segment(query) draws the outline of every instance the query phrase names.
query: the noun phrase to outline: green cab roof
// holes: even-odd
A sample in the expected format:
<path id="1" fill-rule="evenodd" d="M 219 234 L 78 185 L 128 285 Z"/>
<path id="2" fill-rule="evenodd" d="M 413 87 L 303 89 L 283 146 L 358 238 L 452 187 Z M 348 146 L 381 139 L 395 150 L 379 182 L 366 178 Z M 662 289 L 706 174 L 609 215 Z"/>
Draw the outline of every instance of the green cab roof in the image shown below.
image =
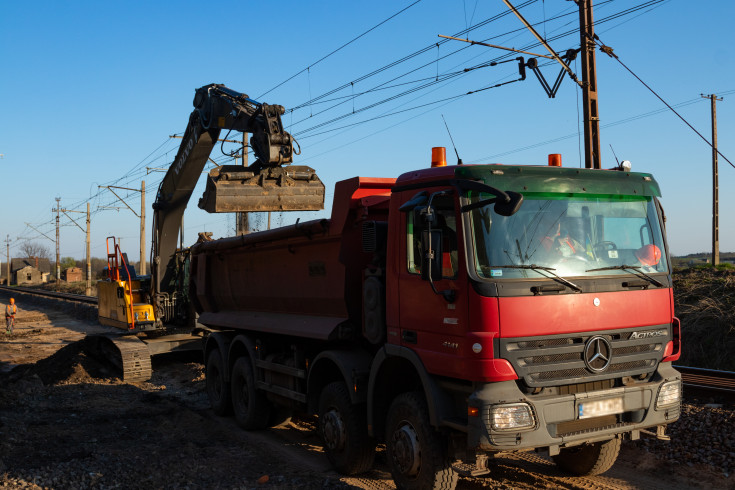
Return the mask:
<path id="1" fill-rule="evenodd" d="M 585 194 L 611 194 L 637 196 L 652 196 L 661 197 L 660 187 L 651 174 L 644 173 L 594 169 L 582 169 L 542 166 L 478 165 L 453 166 L 456 177 L 482 181 L 486 184 L 501 190 L 508 190 L 522 193 L 527 192 Z"/>

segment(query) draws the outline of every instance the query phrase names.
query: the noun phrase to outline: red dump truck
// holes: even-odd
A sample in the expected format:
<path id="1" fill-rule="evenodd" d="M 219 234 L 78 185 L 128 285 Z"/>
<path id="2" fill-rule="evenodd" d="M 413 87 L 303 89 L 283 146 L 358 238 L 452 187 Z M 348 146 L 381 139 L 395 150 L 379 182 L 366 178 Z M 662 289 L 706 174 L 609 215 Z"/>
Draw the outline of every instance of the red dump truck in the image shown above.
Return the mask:
<path id="1" fill-rule="evenodd" d="M 217 414 L 233 413 L 239 425 L 250 430 L 279 425 L 295 411 L 317 414 L 319 431 L 331 463 L 343 474 L 356 474 L 372 467 L 376 444 L 385 443 L 388 464 L 398 488 L 454 488 L 459 476 L 492 473 L 491 457 L 507 452 L 532 449 L 547 451 L 562 469 L 578 475 L 600 474 L 613 465 L 623 439 L 637 439 L 644 433 L 665 438 L 665 426 L 680 417 L 681 378 L 671 365 L 681 355 L 680 323 L 674 315 L 671 273 L 659 187 L 651 175 L 623 169 L 601 170 L 540 166 L 473 165 L 449 166 L 441 164 L 392 178 L 355 178 L 336 183 L 331 218 L 197 244 L 191 249 L 190 294 L 201 323 L 213 330 L 204 343 L 207 393 Z"/>

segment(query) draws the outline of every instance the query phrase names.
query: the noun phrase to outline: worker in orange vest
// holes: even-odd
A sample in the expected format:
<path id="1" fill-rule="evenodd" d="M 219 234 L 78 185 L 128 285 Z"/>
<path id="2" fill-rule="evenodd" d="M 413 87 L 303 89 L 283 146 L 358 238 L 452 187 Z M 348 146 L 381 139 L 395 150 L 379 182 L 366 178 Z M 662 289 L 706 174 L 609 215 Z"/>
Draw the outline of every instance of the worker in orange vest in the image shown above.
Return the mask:
<path id="1" fill-rule="evenodd" d="M 10 298 L 10 303 L 6 307 L 5 315 L 6 319 L 6 334 L 12 334 L 15 321 L 15 316 L 17 312 L 17 307 L 16 307 L 14 298 Z"/>

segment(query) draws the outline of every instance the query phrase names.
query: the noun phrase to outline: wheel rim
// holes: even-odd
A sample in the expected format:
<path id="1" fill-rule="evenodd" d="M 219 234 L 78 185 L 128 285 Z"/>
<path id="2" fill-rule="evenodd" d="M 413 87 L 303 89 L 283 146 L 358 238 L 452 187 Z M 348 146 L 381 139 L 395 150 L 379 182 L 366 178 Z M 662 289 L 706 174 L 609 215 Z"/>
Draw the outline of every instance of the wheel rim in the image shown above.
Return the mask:
<path id="1" fill-rule="evenodd" d="M 237 402 L 243 413 L 247 412 L 249 404 L 249 400 L 248 387 L 246 383 L 243 378 L 239 378 L 236 382 L 236 388 L 235 393 L 237 394 L 236 398 Z"/>
<path id="2" fill-rule="evenodd" d="M 207 374 L 207 377 L 209 381 L 208 385 L 211 393 L 215 399 L 221 399 L 224 389 L 223 379 L 219 371 L 216 367 L 210 365 L 210 368 Z"/>
<path id="3" fill-rule="evenodd" d="M 322 415 L 322 429 L 324 442 L 331 451 L 340 450 L 344 447 L 346 437 L 344 423 L 338 411 L 334 409 L 332 409 Z"/>
<path id="4" fill-rule="evenodd" d="M 401 426 L 393 432 L 392 441 L 392 458 L 396 466 L 402 474 L 413 477 L 418 474 L 421 464 L 421 454 L 420 445 L 416 431 L 411 424 L 407 422 L 403 422 Z"/>

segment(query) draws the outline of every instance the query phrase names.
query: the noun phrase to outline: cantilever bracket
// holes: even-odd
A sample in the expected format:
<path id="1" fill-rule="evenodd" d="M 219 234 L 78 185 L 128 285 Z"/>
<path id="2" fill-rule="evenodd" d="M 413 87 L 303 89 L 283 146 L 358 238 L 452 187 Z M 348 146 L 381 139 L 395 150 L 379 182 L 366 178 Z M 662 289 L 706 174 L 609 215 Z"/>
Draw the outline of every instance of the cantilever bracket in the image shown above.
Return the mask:
<path id="1" fill-rule="evenodd" d="M 567 71 L 563 68 L 561 69 L 554 83 L 553 87 L 550 86 L 543 75 L 540 71 L 537 60 L 536 58 L 530 58 L 526 64 L 526 66 L 532 70 L 541 84 L 544 90 L 549 98 L 554 98 L 558 90 L 563 79 L 564 73 Z M 561 59 L 567 64 L 575 59 L 580 50 L 570 49 L 566 53 Z"/>

